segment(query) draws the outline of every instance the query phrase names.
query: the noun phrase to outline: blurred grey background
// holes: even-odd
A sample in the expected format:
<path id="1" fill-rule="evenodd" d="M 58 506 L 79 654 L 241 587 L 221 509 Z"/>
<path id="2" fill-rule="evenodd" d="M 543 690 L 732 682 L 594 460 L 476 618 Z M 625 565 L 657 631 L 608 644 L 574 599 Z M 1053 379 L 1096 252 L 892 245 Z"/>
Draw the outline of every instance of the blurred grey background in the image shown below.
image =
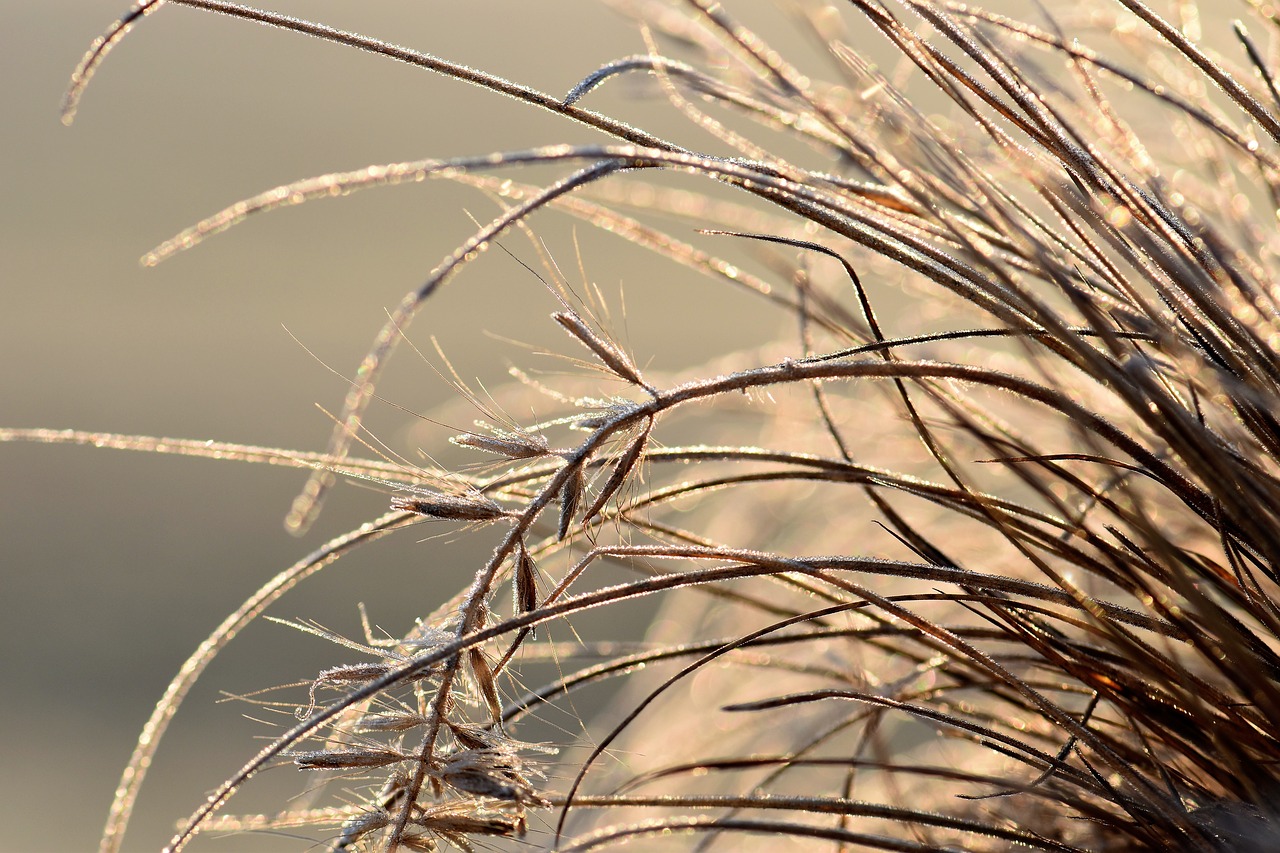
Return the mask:
<path id="1" fill-rule="evenodd" d="M 285 181 L 379 162 L 480 153 L 549 143 L 602 141 L 598 135 L 505 99 L 413 68 L 311 39 L 184 8 L 168 7 L 142 21 L 94 78 L 72 129 L 57 121 L 62 89 L 86 46 L 127 6 L 126 0 L 2 1 L 0 7 L 3 119 L 0 125 L 0 426 L 79 429 L 220 440 L 320 450 L 331 428 L 315 403 L 336 410 L 347 387 L 286 333 L 340 373 L 351 374 L 389 309 L 459 242 L 497 211 L 491 199 L 442 182 L 376 190 L 261 216 L 151 270 L 137 262 L 150 247 L 225 205 Z M 301 541 L 284 533 L 281 519 L 304 478 L 299 471 L 78 447 L 0 444 L 0 682 L 6 687 L 0 705 L 0 851 L 92 850 L 137 732 L 178 666 L 217 623 L 265 580 L 327 539 L 384 511 L 386 494 L 349 485 L 338 488 L 316 528 Z M 596 4 L 573 2 L 296 2 L 271 7 L 428 51 L 559 94 L 606 60 L 645 50 L 635 27 Z M 271 733 L 238 703 L 218 704 L 219 691 L 246 692 L 310 675 L 335 661 L 332 647 L 264 622 L 247 631 L 209 671 L 174 723 L 142 794 L 127 849 L 157 850 L 174 824 L 255 750 L 253 739 Z M 764 305 L 579 227 L 585 269 L 607 290 L 626 287 L 626 333 L 640 361 L 663 369 L 762 341 L 780 321 Z M 365 549 L 310 581 L 271 612 L 358 635 L 358 600 L 380 626 L 399 634 L 466 582 L 474 557 L 490 545 L 407 533 Z M 463 377 L 495 381 L 524 350 L 506 339 L 573 350 L 545 318 L 556 307 L 534 277 L 499 252 L 489 252 L 428 308 L 411 331 L 421 348 L 436 335 Z M 430 367 L 402 347 L 380 392 L 410 410 L 430 413 L 455 395 Z M 442 444 L 448 430 L 423 428 L 402 411 L 382 405 L 372 413 L 375 431 L 400 452 Z M 640 123 L 671 111 L 657 99 L 628 99 L 625 84 L 599 92 L 591 106 Z M 578 268 L 567 220 L 546 217 L 545 233 L 564 269 Z M 243 837 L 209 844 L 208 849 L 258 849 Z M 275 774 L 288 791 L 300 780 L 286 769 Z M 528 243 L 512 237 L 512 250 L 532 261 Z M 727 330 L 721 338 L 706 335 L 708 320 Z"/>

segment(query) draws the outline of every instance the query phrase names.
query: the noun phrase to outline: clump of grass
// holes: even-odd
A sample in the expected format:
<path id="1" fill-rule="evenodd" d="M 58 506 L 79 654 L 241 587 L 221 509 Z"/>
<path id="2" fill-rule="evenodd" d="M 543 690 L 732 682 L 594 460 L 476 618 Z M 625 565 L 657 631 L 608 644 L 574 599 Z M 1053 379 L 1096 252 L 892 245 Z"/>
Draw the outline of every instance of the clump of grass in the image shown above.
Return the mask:
<path id="1" fill-rule="evenodd" d="M 1280 695 L 1280 379 L 1276 215 L 1280 200 L 1274 11 L 1250 0 L 1248 28 L 1181 1 L 1160 16 L 1139 0 L 1026 10 L 1025 22 L 950 2 L 865 0 L 795 10 L 796 25 L 822 46 L 829 83 L 795 67 L 715 2 L 626 3 L 648 45 L 554 96 L 436 57 L 315 24 L 216 0 L 169 0 L 370 51 L 493 90 L 605 133 L 606 143 L 382 165 L 298 181 L 228 207 L 147 254 L 154 264 L 260 212 L 368 187 L 440 177 L 484 189 L 504 207 L 397 306 L 360 367 L 325 453 L 13 429 L 0 436 L 276 462 L 314 469 L 287 523 L 305 529 L 336 475 L 370 478 L 394 490 L 389 513 L 315 551 L 261 588 L 192 656 L 156 709 L 119 789 L 101 849 L 117 850 L 153 750 L 187 690 L 216 652 L 296 583 L 366 541 L 426 521 L 493 532 L 494 549 L 466 589 L 422 601 L 422 621 L 404 638 L 351 640 L 307 622 L 291 624 L 358 655 L 266 704 L 301 716 L 183 821 L 169 848 L 181 849 L 201 830 L 309 829 L 332 850 L 426 850 L 527 845 L 577 851 L 674 834 L 680 848 L 773 849 L 782 841 L 827 849 L 1268 850 L 1277 844 Z M 787 336 L 700 369 L 658 376 L 611 334 L 598 303 L 579 296 L 535 239 L 544 281 L 562 306 L 551 318 L 585 369 L 549 382 L 517 374 L 529 421 L 471 395 L 486 419 L 452 440 L 488 465 L 448 472 L 352 455 L 382 370 L 424 302 L 490 244 L 525 234 L 544 210 L 595 224 L 729 285 L 753 289 L 791 319 Z M 688 123 L 661 137 L 589 109 L 597 88 L 642 73 Z M 223 814 L 237 788 L 281 760 L 322 779 L 308 804 L 257 817 Z M 523 743 L 520 730 L 603 682 L 616 702 L 576 743 Z M 588 610 L 621 610 L 640 598 L 662 605 L 643 643 L 589 635 L 555 642 L 551 630 Z M 163 3 L 143 0 L 95 45 L 72 79 L 68 119 L 94 69 L 131 26 Z M 708 196 L 696 209 L 644 180 L 667 171 Z M 565 177 L 541 188 L 500 176 L 533 164 L 561 166 Z M 752 249 L 758 273 L 715 255 Z M 882 302 L 890 280 L 908 299 L 891 311 Z M 870 42 L 894 51 L 890 62 L 869 59 Z"/>

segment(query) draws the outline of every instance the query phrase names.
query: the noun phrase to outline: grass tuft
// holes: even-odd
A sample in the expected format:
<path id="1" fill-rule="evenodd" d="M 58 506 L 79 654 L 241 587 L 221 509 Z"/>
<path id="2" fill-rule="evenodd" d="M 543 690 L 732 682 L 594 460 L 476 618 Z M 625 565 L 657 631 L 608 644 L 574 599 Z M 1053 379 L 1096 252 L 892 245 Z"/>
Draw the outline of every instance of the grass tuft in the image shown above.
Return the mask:
<path id="1" fill-rule="evenodd" d="M 603 133 L 605 142 L 376 165 L 297 181 L 232 204 L 146 254 L 150 266 L 261 213 L 367 188 L 442 178 L 480 189 L 502 207 L 399 303 L 368 350 L 323 453 L 77 432 L 0 430 L 0 440 L 73 443 L 286 465 L 312 472 L 286 524 L 306 530 L 336 477 L 364 478 L 392 491 L 389 513 L 309 554 L 246 600 L 188 660 L 157 707 L 122 778 L 100 851 L 118 851 L 152 756 L 192 682 L 237 633 L 298 583 L 365 542 L 427 520 L 494 541 L 464 590 L 406 587 L 422 597 L 420 623 L 402 638 L 351 640 L 309 622 L 290 625 L 357 656 L 256 700 L 299 715 L 184 820 L 167 849 L 180 851 L 201 832 L 295 832 L 330 850 L 604 849 L 630 840 L 685 849 L 964 849 L 1265 851 L 1280 846 L 1280 244 L 1280 99 L 1273 75 L 1280 22 L 1262 2 L 1240 4 L 1249 21 L 1227 21 L 1212 4 L 1090 0 L 1063 9 L 1027 4 L 1018 18 L 943 0 L 860 0 L 790 9 L 795 28 L 821 50 L 793 63 L 740 21 L 733 2 L 618 3 L 650 49 L 592 70 L 558 97 L 410 48 L 220 0 L 168 1 L 381 55 L 497 93 Z M 490 246 L 500 245 L 552 292 L 569 371 L 532 379 L 525 371 L 483 403 L 455 374 L 459 394 L 487 419 L 448 440 L 477 464 L 431 471 L 382 454 L 361 427 L 387 363 L 425 302 Z M 623 343 L 596 288 L 571 285 L 531 224 L 555 216 L 595 225 L 692 271 L 768 300 L 782 318 L 776 340 L 673 373 L 644 366 L 643 344 Z M 282 762 L 307 772 L 307 795 L 269 816 L 227 814 L 237 788 Z M 590 108 L 626 80 L 671 106 L 661 136 Z M 73 76 L 63 116 L 69 122 L 95 69 L 133 26 L 165 3 L 140 2 L 96 41 Z M 642 640 L 609 631 L 640 600 L 659 608 Z M 538 166 L 562 174 L 541 188 L 511 178 Z M 732 341 L 732 316 L 704 329 Z M 528 237 L 535 263 L 509 247 Z"/>

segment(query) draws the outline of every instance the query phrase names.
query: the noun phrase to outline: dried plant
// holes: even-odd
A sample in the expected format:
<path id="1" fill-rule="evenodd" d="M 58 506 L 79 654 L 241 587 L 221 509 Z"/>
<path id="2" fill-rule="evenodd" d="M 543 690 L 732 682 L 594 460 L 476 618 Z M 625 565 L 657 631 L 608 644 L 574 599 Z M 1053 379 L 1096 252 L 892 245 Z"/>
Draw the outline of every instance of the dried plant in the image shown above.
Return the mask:
<path id="1" fill-rule="evenodd" d="M 1050 9 L 1026 3 L 1023 21 L 941 0 L 860 0 L 794 9 L 795 26 L 823 50 L 799 69 L 735 19 L 732 3 L 614 1 L 637 24 L 648 50 L 593 71 L 561 98 L 411 49 L 220 0 L 169 0 L 372 52 L 482 87 L 603 132 L 609 142 L 384 165 L 297 181 L 232 205 L 148 253 L 152 265 L 258 213 L 369 187 L 440 177 L 479 188 L 503 206 L 394 310 L 359 368 L 325 453 L 66 432 L 6 430 L 0 437 L 234 458 L 313 469 L 287 524 L 304 530 L 336 476 L 369 478 L 394 492 L 389 513 L 321 548 L 264 585 L 195 652 L 157 707 L 121 783 L 101 848 L 116 851 L 155 748 L 193 680 L 240 629 L 309 575 L 367 541 L 425 521 L 493 532 L 495 547 L 466 590 L 423 595 L 421 623 L 404 638 L 351 640 L 307 621 L 289 624 L 358 656 L 256 701 L 300 716 L 184 820 L 168 849 L 183 849 L 199 831 L 305 830 L 331 850 L 599 849 L 639 838 L 645 849 L 810 849 L 1270 850 L 1280 845 L 1280 479 L 1280 293 L 1275 214 L 1280 207 L 1280 96 L 1273 81 L 1277 12 L 1259 0 L 1238 3 L 1250 27 L 1182 0 L 1157 13 L 1139 0 L 1099 0 Z M 580 296 L 536 237 L 530 266 L 562 306 L 551 316 L 583 370 L 537 381 L 517 370 L 515 388 L 482 400 L 456 381 L 485 419 L 452 441 L 488 464 L 453 472 L 352 455 L 382 370 L 423 304 L 487 246 L 524 247 L 535 214 L 588 222 L 710 277 L 768 298 L 791 323 L 779 340 L 676 375 L 651 371 L 612 334 L 598 299 Z M 680 119 L 663 138 L 589 108 L 597 89 L 623 77 L 646 81 Z M 266 817 L 225 814 L 239 786 L 282 761 L 309 773 L 309 795 Z M 600 634 L 551 637 L 571 616 L 644 599 L 661 606 L 644 641 Z M 518 741 L 520 731 L 600 683 L 614 702 L 555 743 Z M 143 0 L 95 44 L 72 79 L 66 118 L 109 49 L 164 0 Z M 540 188 L 504 176 L 534 165 L 562 168 L 564 177 Z M 751 253 L 748 265 L 715 253 Z"/>

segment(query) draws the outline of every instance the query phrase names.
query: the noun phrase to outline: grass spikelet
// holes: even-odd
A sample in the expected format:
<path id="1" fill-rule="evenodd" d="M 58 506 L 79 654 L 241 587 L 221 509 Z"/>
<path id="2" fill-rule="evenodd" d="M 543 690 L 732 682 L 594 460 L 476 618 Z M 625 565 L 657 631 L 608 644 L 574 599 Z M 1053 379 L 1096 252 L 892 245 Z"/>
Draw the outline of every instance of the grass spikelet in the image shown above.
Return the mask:
<path id="1" fill-rule="evenodd" d="M 508 434 L 482 435 L 474 433 L 464 433 L 450 438 L 451 442 L 459 446 L 467 447 L 491 453 L 511 459 L 527 459 L 543 457 L 549 453 L 549 448 L 545 438 L 535 434 Z"/>
<path id="2" fill-rule="evenodd" d="M 603 339 L 576 313 L 566 312 L 558 312 L 552 315 L 553 320 L 597 356 L 608 369 L 621 378 L 637 386 L 648 388 L 630 358 L 619 348 Z"/>
<path id="3" fill-rule="evenodd" d="M 353 749 L 351 750 L 327 750 L 302 753 L 293 756 L 295 765 L 301 770 L 335 770 L 369 768 L 377 768 L 404 761 L 406 757 L 391 750 L 367 749 Z"/>
<path id="4" fill-rule="evenodd" d="M 491 720 L 494 725 L 500 725 L 502 718 L 502 704 L 499 698 L 495 683 L 493 671 L 481 650 L 473 648 L 468 653 L 468 660 L 471 672 L 491 716 Z"/>
<path id="5" fill-rule="evenodd" d="M 522 541 L 517 546 L 512 582 L 513 596 L 513 613 L 519 615 L 531 612 L 537 608 L 539 598 L 538 583 L 538 572 L 536 564 Z"/>
<path id="6" fill-rule="evenodd" d="M 588 522 L 599 513 L 608 502 L 618 491 L 641 463 L 651 430 L 651 422 L 646 422 L 639 435 L 629 442 L 624 452 L 617 457 L 608 478 L 584 513 L 584 522 Z"/>
<path id="7" fill-rule="evenodd" d="M 430 519 L 459 521 L 482 522 L 492 521 L 508 516 L 502 507 L 494 501 L 482 495 L 452 495 L 441 493 L 430 494 L 420 492 L 412 495 L 396 496 L 390 501 L 393 510 L 413 513 Z"/>
<path id="8" fill-rule="evenodd" d="M 556 536 L 558 540 L 565 540 L 573 525 L 575 516 L 580 506 L 585 488 L 585 476 L 581 465 L 570 461 L 566 466 L 569 470 L 563 477 L 564 482 L 560 490 L 558 499 L 560 507 Z"/>

